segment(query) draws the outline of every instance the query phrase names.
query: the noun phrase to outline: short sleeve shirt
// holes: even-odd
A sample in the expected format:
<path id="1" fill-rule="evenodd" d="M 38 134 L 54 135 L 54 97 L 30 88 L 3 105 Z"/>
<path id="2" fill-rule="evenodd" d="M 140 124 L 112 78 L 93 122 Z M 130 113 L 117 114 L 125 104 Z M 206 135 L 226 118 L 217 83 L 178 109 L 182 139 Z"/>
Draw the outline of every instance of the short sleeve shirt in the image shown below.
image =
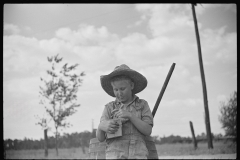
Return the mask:
<path id="1" fill-rule="evenodd" d="M 106 104 L 101 117 L 100 121 L 102 122 L 104 120 L 112 119 L 112 116 L 113 118 L 112 112 L 114 109 L 118 109 L 122 108 L 126 110 L 131 111 L 132 111 L 134 107 L 135 110 L 140 110 L 141 115 L 140 116 L 142 121 L 146 122 L 147 123 L 152 126 L 153 126 L 153 117 L 151 111 L 147 102 L 148 101 L 142 100 L 144 99 L 139 99 L 135 94 L 133 100 L 133 101 L 128 104 L 127 106 L 123 106 L 123 104 L 119 101 L 117 99 L 114 101 L 110 102 L 107 104 Z"/>

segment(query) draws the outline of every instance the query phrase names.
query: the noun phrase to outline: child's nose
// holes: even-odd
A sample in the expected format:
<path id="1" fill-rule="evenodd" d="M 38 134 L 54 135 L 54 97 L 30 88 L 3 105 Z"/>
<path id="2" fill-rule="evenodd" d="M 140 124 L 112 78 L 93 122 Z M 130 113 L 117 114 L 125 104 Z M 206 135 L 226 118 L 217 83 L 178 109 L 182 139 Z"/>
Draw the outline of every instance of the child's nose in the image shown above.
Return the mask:
<path id="1" fill-rule="evenodd" d="M 120 90 L 118 95 L 121 96 L 123 95 L 122 90 L 121 92 Z"/>
<path id="2" fill-rule="evenodd" d="M 119 89 L 117 92 L 118 96 L 119 95 L 122 93 Z"/>

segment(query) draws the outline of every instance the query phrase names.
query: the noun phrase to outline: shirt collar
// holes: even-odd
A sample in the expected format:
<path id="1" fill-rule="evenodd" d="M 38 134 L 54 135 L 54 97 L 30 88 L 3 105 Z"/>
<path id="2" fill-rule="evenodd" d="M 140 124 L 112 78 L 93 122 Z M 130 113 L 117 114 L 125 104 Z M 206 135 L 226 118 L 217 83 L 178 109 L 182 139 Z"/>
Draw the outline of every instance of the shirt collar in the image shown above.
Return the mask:
<path id="1" fill-rule="evenodd" d="M 129 103 L 127 104 L 129 105 L 133 103 L 134 101 L 138 99 L 138 96 L 134 95 L 133 96 L 133 100 Z M 116 97 L 115 102 L 116 105 L 121 105 L 122 104 Z"/>

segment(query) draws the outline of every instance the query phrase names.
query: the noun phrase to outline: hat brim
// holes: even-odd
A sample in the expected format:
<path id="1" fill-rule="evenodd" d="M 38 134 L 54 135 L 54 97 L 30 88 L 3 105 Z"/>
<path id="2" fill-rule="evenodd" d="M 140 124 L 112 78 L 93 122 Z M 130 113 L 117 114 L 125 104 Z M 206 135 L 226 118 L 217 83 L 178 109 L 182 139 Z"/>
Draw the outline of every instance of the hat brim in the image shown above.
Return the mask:
<path id="1" fill-rule="evenodd" d="M 147 84 L 147 80 L 143 75 L 138 72 L 135 71 L 131 69 L 127 69 L 127 70 L 114 71 L 111 73 L 107 75 L 104 75 L 100 77 L 101 85 L 105 92 L 110 95 L 110 96 L 115 97 L 111 83 L 111 78 L 115 76 L 122 75 L 128 76 L 128 77 L 132 79 L 134 83 L 134 87 L 132 91 L 134 95 L 140 92 L 146 88 Z"/>

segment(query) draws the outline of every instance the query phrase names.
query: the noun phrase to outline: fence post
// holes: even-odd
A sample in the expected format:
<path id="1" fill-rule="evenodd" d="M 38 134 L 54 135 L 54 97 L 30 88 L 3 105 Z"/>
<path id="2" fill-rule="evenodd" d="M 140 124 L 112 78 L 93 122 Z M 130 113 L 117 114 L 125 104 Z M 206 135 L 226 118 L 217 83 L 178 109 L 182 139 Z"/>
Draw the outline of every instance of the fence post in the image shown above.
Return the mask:
<path id="1" fill-rule="evenodd" d="M 91 138 L 96 138 L 96 130 L 98 129 L 93 129 L 91 134 Z"/>
<path id="2" fill-rule="evenodd" d="M 48 140 L 47 133 L 47 129 L 44 129 L 44 147 L 45 153 L 45 157 L 48 157 Z"/>
<path id="3" fill-rule="evenodd" d="M 190 120 L 190 125 L 192 136 L 193 143 L 194 145 L 194 149 L 197 149 L 197 142 L 195 137 L 193 125 L 191 121 Z"/>

